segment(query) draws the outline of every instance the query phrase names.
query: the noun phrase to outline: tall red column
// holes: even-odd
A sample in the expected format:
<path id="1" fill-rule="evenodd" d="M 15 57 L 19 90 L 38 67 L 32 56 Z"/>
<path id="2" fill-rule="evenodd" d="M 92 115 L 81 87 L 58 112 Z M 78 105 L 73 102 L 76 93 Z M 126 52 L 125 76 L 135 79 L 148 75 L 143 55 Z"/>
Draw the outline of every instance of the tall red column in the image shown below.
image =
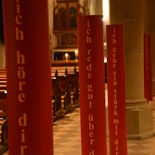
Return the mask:
<path id="1" fill-rule="evenodd" d="M 48 0 L 3 0 L 4 16 L 4 24 L 5 36 L 6 56 L 7 80 L 7 86 L 8 110 L 9 130 L 8 128 L 9 140 L 9 155 L 53 155 L 53 148 L 52 125 L 51 81 L 50 72 L 49 40 L 48 15 Z"/>
<path id="2" fill-rule="evenodd" d="M 150 34 L 146 34 L 145 32 L 144 37 L 144 86 L 145 90 L 144 91 L 145 97 L 148 101 L 152 101 L 153 100 L 152 83 L 152 59 L 151 44 L 151 36 Z"/>
<path id="3" fill-rule="evenodd" d="M 108 92 L 108 107 L 109 129 L 110 149 L 110 155 L 119 155 L 119 154 L 123 155 L 127 155 L 127 150 L 126 129 L 126 105 L 125 101 L 126 97 L 125 92 L 125 59 L 124 38 L 124 25 L 122 24 L 118 24 L 114 25 L 108 25 L 107 28 L 107 52 L 108 50 L 107 57 L 107 64 Z"/>
<path id="4" fill-rule="evenodd" d="M 103 42 L 103 27 L 102 16 L 95 15 L 93 16 L 80 16 L 78 21 L 79 39 L 79 69 L 80 95 L 80 99 L 81 121 L 81 125 L 82 145 L 82 155 L 106 155 L 106 136 L 105 109 L 105 105 L 104 72 L 104 65 Z"/>

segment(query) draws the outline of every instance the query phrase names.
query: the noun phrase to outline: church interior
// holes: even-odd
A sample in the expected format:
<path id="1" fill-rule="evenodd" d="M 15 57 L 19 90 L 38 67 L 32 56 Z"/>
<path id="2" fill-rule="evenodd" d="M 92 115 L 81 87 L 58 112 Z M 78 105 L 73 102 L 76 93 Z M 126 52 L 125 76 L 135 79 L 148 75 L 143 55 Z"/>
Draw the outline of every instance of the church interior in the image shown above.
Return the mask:
<path id="1" fill-rule="evenodd" d="M 79 62 L 80 64 L 78 38 L 79 34 L 78 29 L 78 16 L 103 15 L 103 44 L 103 49 L 101 49 L 104 55 L 104 73 L 105 95 L 105 99 L 106 111 L 108 108 L 108 98 L 107 55 L 108 55 L 107 44 L 106 25 L 123 24 L 124 26 L 124 41 L 125 45 L 124 49 L 125 53 L 125 96 L 126 118 L 127 155 L 151 155 L 155 154 L 155 84 L 155 17 L 154 13 L 155 5 L 155 1 L 151 0 L 121 0 L 117 1 L 109 0 L 48 0 L 49 39 L 50 66 L 52 93 L 52 98 L 51 102 L 52 108 L 51 114 L 53 118 L 53 141 L 54 155 L 82 155 L 81 139 L 80 118 L 80 105 L 84 103 L 80 102 L 80 80 Z M 9 155 L 8 140 L 9 142 L 8 131 L 8 119 L 7 92 L 6 54 L 5 40 L 3 20 L 4 19 L 3 14 L 2 0 L 0 0 L 0 154 L 5 155 Z M 145 66 L 144 51 L 144 34 L 151 36 L 151 43 L 150 47 L 151 53 L 151 57 L 149 60 L 151 67 L 150 88 L 146 88 L 144 70 Z M 109 140 L 108 123 L 107 123 L 106 129 L 107 151 L 107 155 L 115 155 L 110 153 Z M 148 97 L 145 93 L 146 89 L 150 89 L 151 95 Z M 95 155 L 93 152 L 88 155 Z M 108 117 L 105 119 L 108 122 Z"/>

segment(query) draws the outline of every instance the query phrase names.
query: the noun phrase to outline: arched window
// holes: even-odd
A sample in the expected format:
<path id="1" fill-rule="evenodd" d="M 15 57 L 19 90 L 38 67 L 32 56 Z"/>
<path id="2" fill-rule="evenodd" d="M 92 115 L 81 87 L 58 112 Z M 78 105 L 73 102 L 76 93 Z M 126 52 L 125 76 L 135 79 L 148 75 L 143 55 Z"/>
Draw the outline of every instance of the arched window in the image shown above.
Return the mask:
<path id="1" fill-rule="evenodd" d="M 62 29 L 66 28 L 67 25 L 66 20 L 66 12 L 65 8 L 61 7 L 59 10 L 59 12 L 60 18 L 59 16 L 60 22 L 60 29 Z"/>
<path id="2" fill-rule="evenodd" d="M 70 23 L 70 27 L 72 28 L 76 28 L 77 26 L 77 12 L 75 7 L 71 7 L 69 11 Z"/>
<path id="3" fill-rule="evenodd" d="M 54 10 L 54 30 L 58 30 L 58 9 L 56 7 Z"/>

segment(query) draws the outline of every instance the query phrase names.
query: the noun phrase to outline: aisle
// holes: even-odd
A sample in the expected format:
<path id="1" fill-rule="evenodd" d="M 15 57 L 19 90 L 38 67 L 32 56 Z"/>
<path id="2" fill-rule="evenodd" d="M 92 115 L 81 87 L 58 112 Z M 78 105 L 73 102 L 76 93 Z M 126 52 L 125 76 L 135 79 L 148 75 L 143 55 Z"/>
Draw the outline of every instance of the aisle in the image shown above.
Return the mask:
<path id="1" fill-rule="evenodd" d="M 61 119 L 57 120 L 54 124 L 53 131 L 54 129 L 54 155 L 81 155 L 81 149 L 80 122 L 80 109 L 78 108 L 73 112 L 68 114 L 64 117 Z M 155 155 L 155 137 L 153 137 L 143 140 L 129 140 L 127 141 L 128 147 L 128 155 Z M 154 123 L 155 121 L 155 111 L 154 114 Z M 6 153 L 2 155 L 8 155 L 8 153 Z M 35 155 L 35 154 L 36 153 L 32 154 Z"/>
<path id="2" fill-rule="evenodd" d="M 55 122 L 54 123 L 54 128 L 53 126 L 54 132 L 54 149 L 55 155 L 80 155 L 81 153 L 81 141 L 80 124 L 80 109 L 78 108 L 73 112 L 68 114 L 63 118 Z"/>
<path id="3" fill-rule="evenodd" d="M 81 144 L 80 137 L 80 110 L 78 107 L 75 111 L 67 115 L 66 116 L 66 117 L 54 123 L 54 142 L 55 154 L 53 155 L 81 155 Z M 127 141 L 128 149 L 128 155 L 155 155 L 155 136 L 144 140 L 129 140 Z M 155 121 L 155 109 L 154 111 L 154 123 Z M 107 138 L 107 143 L 108 141 L 108 136 Z"/>

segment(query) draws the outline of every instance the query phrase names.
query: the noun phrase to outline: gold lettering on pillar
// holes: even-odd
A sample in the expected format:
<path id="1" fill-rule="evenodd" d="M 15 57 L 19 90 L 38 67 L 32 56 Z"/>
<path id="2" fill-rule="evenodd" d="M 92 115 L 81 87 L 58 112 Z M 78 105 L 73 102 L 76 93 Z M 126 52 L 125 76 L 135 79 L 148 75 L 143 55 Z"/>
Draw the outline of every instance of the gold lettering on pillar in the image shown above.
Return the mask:
<path id="1" fill-rule="evenodd" d="M 26 103 L 26 82 L 26 72 L 25 68 L 26 60 L 25 52 L 22 46 L 20 46 L 16 49 L 15 54 L 16 52 L 16 60 L 17 70 L 16 74 L 17 78 L 17 87 L 18 91 L 17 98 L 18 104 L 22 104 L 24 106 Z M 21 155 L 25 155 L 27 154 L 26 150 L 28 149 L 27 140 L 26 133 L 27 135 L 28 120 L 28 116 L 27 112 L 24 112 L 25 108 L 22 107 L 22 109 L 19 115 L 17 120 L 19 128 L 19 135 L 18 133 L 19 138 L 18 139 L 20 143 L 19 146 L 19 152 L 16 154 Z M 24 18 L 23 13 L 21 0 L 15 0 L 15 9 L 16 13 L 14 18 L 15 26 L 14 28 L 15 32 L 15 40 L 18 45 L 20 44 L 20 41 L 24 41 L 24 28 L 23 30 L 24 22 Z"/>
<path id="2" fill-rule="evenodd" d="M 17 64 L 25 64 L 25 56 L 24 55 L 20 53 L 20 51 L 15 52 L 17 53 Z"/>
<path id="3" fill-rule="evenodd" d="M 26 144 L 26 135 L 25 131 L 26 133 L 25 128 L 26 127 L 28 126 L 27 119 L 27 114 L 25 113 L 23 113 L 22 116 L 21 115 L 18 119 L 18 124 L 21 128 L 21 135 L 20 133 L 21 137 L 20 139 L 21 139 L 20 151 L 20 155 L 25 155 L 25 150 L 28 148 Z"/>
<path id="4" fill-rule="evenodd" d="M 17 15 L 15 19 L 16 24 L 21 25 L 23 23 L 22 18 L 24 18 L 20 15 Z"/>
<path id="5" fill-rule="evenodd" d="M 23 23 L 23 17 L 21 11 L 21 5 L 19 0 L 16 0 L 16 4 L 15 9 L 16 9 L 15 24 L 16 24 L 15 29 L 15 36 L 16 40 L 24 40 L 24 33 L 22 29 L 21 28 L 21 27 Z"/>
<path id="6" fill-rule="evenodd" d="M 19 29 L 19 27 L 15 27 L 16 39 L 17 40 L 24 40 L 24 34 L 23 30 Z"/>
<path id="7" fill-rule="evenodd" d="M 86 43 L 90 44 L 91 42 L 92 44 L 92 40 L 90 36 L 91 33 L 90 22 L 91 21 L 87 20 L 87 26 L 86 35 L 87 33 L 86 38 Z"/>
<path id="8" fill-rule="evenodd" d="M 86 58 L 87 64 L 86 68 L 88 81 L 87 87 L 87 91 L 88 107 L 90 111 L 88 115 L 88 130 L 89 134 L 88 132 L 89 138 L 89 144 L 91 147 L 90 152 L 89 150 L 89 155 L 95 155 L 94 147 L 95 143 L 95 130 L 94 115 L 92 111 L 90 110 L 93 110 L 94 95 L 93 86 L 93 81 L 92 83 L 93 77 L 93 52 L 94 52 L 92 48 L 88 48 L 87 51 L 87 56 Z M 90 45 L 91 43 L 92 45 L 92 35 L 91 37 L 92 32 L 90 20 L 87 20 L 87 21 L 86 25 L 87 23 L 86 36 L 86 43 Z"/>

